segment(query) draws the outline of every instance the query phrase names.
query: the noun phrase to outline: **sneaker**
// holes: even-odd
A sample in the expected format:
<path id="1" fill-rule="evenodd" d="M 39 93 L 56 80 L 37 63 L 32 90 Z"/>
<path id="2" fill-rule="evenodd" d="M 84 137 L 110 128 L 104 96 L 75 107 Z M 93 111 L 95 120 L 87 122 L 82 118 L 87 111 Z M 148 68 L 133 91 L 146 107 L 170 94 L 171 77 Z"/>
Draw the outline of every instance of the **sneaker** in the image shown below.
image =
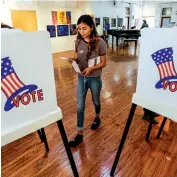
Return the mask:
<path id="1" fill-rule="evenodd" d="M 147 115 L 143 115 L 143 117 L 142 118 L 148 122 L 150 122 L 151 118 L 151 117 Z M 159 122 L 154 118 L 153 122 L 151 123 L 154 124 L 158 124 Z"/>
<path id="2" fill-rule="evenodd" d="M 101 122 L 100 118 L 95 118 L 91 126 L 91 130 L 96 130 L 99 126 Z"/>
<path id="3" fill-rule="evenodd" d="M 78 134 L 70 141 L 69 142 L 69 146 L 71 147 L 75 147 L 79 145 L 83 140 L 83 135 Z"/>

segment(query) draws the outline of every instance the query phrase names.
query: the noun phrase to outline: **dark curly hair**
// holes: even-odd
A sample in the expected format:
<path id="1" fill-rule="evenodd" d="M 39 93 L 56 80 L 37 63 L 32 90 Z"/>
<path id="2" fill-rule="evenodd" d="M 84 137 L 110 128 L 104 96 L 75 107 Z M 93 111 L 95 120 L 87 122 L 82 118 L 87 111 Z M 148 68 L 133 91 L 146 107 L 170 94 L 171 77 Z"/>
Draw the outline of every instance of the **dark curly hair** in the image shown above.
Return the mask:
<path id="1" fill-rule="evenodd" d="M 90 38 L 90 42 L 88 44 L 88 48 L 87 59 L 89 59 L 90 55 L 91 57 L 92 51 L 96 51 L 97 47 L 98 40 L 99 36 L 98 36 L 94 22 L 91 16 L 89 15 L 83 15 L 78 19 L 77 24 L 78 25 L 82 23 L 84 23 L 88 25 L 88 26 L 94 30 L 91 31 Z M 79 40 L 83 39 L 80 33 L 78 31 L 77 39 L 81 39 Z"/>

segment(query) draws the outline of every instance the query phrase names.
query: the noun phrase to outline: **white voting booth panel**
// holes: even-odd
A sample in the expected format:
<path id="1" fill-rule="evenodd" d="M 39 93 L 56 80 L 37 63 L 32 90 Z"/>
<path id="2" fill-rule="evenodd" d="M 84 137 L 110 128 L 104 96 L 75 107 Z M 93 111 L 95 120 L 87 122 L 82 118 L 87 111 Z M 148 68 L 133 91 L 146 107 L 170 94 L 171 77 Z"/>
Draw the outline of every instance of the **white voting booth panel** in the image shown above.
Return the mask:
<path id="1" fill-rule="evenodd" d="M 140 47 L 140 53 L 138 70 L 137 87 L 136 92 L 133 96 L 132 102 L 157 113 L 173 120 L 177 122 L 177 29 L 175 28 L 153 29 L 147 28 L 142 30 L 141 34 Z"/>
<path id="2" fill-rule="evenodd" d="M 1 33 L 7 33 L 11 32 L 9 33 L 16 32 L 24 32 L 20 29 L 11 29 L 5 28 L 1 28 Z"/>
<path id="3" fill-rule="evenodd" d="M 3 32 L 1 36 L 2 37 L 1 70 L 1 110 L 2 114 L 1 125 L 1 146 L 5 145 L 13 141 L 37 130 L 61 119 L 62 117 L 62 113 L 60 109 L 57 105 L 55 85 L 54 76 L 52 56 L 50 40 L 48 32 L 7 32 Z"/>
<path id="4" fill-rule="evenodd" d="M 177 28 L 159 29 L 154 29 L 146 28 L 141 31 L 139 64 L 138 69 L 137 85 L 136 92 L 133 96 L 132 101 L 133 102 L 122 136 L 113 165 L 111 171 L 110 175 L 114 176 L 115 171 L 127 136 L 130 128 L 131 124 L 137 105 L 142 106 L 142 107 L 164 116 L 161 126 L 157 135 L 158 139 L 160 136 L 166 121 L 168 117 L 169 118 L 177 122 Z M 149 138 L 152 127 L 153 121 L 153 117 L 152 115 L 146 136 L 146 141 L 149 141 Z"/>

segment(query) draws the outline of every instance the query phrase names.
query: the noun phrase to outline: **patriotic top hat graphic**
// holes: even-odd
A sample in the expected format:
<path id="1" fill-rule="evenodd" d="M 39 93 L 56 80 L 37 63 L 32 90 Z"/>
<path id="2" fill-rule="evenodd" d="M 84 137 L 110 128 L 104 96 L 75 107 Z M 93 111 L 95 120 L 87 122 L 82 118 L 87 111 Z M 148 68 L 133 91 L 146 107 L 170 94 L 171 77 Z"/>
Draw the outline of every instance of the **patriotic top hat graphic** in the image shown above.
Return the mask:
<path id="1" fill-rule="evenodd" d="M 159 72 L 160 78 L 161 79 L 157 82 L 155 87 L 158 88 L 163 88 L 163 81 L 167 81 L 170 80 L 176 82 L 177 82 L 177 73 L 174 66 L 173 57 L 173 48 L 171 47 L 167 48 L 164 48 L 157 51 L 151 55 L 153 60 L 154 60 Z"/>
<path id="2" fill-rule="evenodd" d="M 10 59 L 8 58 L 10 57 L 6 57 L 1 59 L 1 89 L 6 96 L 7 98 L 7 100 L 5 104 L 4 110 L 7 111 L 11 110 L 15 105 L 14 104 L 12 100 L 12 98 L 14 98 L 19 95 L 19 96 L 25 93 L 30 93 L 38 88 L 36 85 L 25 85 L 18 77 L 14 70 Z"/>

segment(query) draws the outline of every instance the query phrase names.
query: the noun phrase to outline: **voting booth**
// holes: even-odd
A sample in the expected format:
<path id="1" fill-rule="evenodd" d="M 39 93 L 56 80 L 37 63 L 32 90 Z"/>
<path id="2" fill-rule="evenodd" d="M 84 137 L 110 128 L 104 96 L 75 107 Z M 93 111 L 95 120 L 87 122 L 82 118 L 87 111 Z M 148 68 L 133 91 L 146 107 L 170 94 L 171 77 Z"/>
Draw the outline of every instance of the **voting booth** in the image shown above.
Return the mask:
<path id="1" fill-rule="evenodd" d="M 159 138 L 165 124 L 167 118 L 177 122 L 177 29 L 175 28 L 159 28 L 154 29 L 146 28 L 141 31 L 139 64 L 138 69 L 137 85 L 136 92 L 133 96 L 132 101 L 132 106 L 129 115 L 122 137 L 112 168 L 111 172 L 111 176 L 113 176 L 119 159 L 130 127 L 135 111 L 137 105 L 164 116 L 164 119 L 161 126 L 157 137 Z M 148 131 L 146 136 L 146 140 L 148 141 L 152 125 L 153 117 L 149 125 Z"/>
<path id="2" fill-rule="evenodd" d="M 2 115 L 1 122 L 1 147 L 9 143 L 33 132 L 37 131 L 42 141 L 45 145 L 47 151 L 49 150 L 46 136 L 45 135 L 44 127 L 56 122 L 60 131 L 74 175 L 74 176 L 78 176 L 77 170 L 75 164 L 68 142 L 62 122 L 62 111 L 57 105 L 56 93 L 53 66 L 52 53 L 49 34 L 43 31 L 39 32 L 12 32 L 2 32 L 1 39 L 2 37 L 1 60 L 1 111 Z"/>

